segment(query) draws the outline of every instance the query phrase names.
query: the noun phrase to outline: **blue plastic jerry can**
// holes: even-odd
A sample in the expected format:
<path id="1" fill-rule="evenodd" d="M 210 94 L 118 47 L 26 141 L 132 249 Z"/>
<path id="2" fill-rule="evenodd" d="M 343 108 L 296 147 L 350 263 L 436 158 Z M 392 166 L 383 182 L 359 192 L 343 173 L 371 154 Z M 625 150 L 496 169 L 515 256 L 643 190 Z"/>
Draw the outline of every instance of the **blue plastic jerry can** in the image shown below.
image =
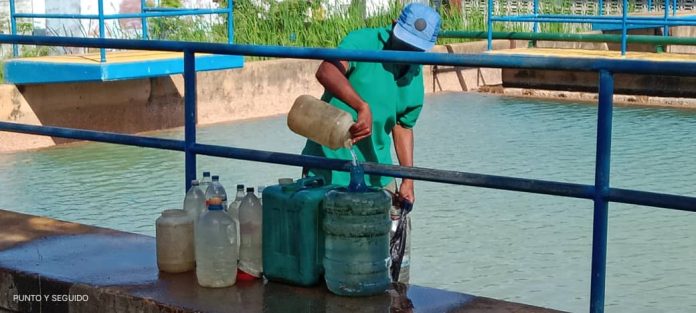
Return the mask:
<path id="1" fill-rule="evenodd" d="M 326 185 L 322 177 L 308 177 L 295 182 L 270 186 L 264 189 L 262 196 L 263 200 L 263 262 L 264 274 L 268 280 L 285 282 L 302 286 L 311 286 L 319 283 L 323 272 L 322 261 L 324 254 L 324 236 L 321 224 L 322 219 L 321 208 L 324 197 L 327 192 L 338 187 L 334 185 Z"/>

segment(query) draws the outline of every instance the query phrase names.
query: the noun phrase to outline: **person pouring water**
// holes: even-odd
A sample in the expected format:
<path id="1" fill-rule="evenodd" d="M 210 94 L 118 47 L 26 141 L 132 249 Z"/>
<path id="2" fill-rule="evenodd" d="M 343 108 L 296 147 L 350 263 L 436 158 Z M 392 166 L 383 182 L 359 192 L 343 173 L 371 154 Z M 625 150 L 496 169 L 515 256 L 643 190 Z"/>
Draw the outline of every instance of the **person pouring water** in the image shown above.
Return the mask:
<path id="1" fill-rule="evenodd" d="M 413 130 L 422 108 L 424 97 L 423 72 L 422 65 L 412 64 L 381 63 L 325 60 L 320 65 L 316 73 L 316 79 L 324 86 L 325 91 L 321 99 L 333 106 L 351 114 L 355 122 L 349 129 L 353 147 L 359 161 L 375 162 L 385 164 L 392 164 L 391 145 L 392 138 L 399 164 L 403 166 L 413 166 L 414 135 Z M 399 17 L 391 27 L 362 29 L 351 32 L 343 39 L 337 48 L 374 51 L 389 50 L 420 52 L 431 50 L 435 44 L 440 27 L 440 16 L 435 10 L 423 4 L 413 3 L 405 6 Z M 412 203 L 415 201 L 414 185 L 412 179 L 403 179 L 398 187 L 393 178 L 366 174 L 366 181 L 369 186 L 384 188 L 391 191 L 401 198 Z M 348 148 L 333 149 L 308 140 L 301 154 L 348 160 L 352 159 L 351 152 Z M 349 185 L 350 173 L 317 169 L 303 169 L 303 175 L 322 176 L 327 183 Z M 399 281 L 408 282 L 407 260 L 404 265 L 406 273 L 402 273 Z M 399 212 L 394 209 L 391 217 L 399 216 Z M 410 221 L 406 221 L 407 233 L 410 229 Z"/>

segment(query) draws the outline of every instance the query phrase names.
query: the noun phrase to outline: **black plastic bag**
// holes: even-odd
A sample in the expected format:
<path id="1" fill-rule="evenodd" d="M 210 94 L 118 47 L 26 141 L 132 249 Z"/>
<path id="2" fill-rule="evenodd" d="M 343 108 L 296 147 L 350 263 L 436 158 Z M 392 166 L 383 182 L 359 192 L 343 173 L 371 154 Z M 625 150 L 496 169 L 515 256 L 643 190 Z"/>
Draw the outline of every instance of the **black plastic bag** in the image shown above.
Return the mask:
<path id="1" fill-rule="evenodd" d="M 391 277 L 393 282 L 398 282 L 403 259 L 406 248 L 407 236 L 407 224 L 406 216 L 411 212 L 413 205 L 409 200 L 398 199 L 398 204 L 401 210 L 396 230 L 390 241 L 390 254 L 391 260 L 390 271 Z"/>

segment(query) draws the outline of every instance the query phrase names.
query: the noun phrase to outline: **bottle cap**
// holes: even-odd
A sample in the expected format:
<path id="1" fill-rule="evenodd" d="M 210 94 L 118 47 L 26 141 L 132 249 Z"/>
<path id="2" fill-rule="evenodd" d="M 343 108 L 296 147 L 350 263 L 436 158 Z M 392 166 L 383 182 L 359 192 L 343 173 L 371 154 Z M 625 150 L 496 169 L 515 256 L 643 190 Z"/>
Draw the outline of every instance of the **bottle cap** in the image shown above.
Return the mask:
<path id="1" fill-rule="evenodd" d="M 198 180 L 192 180 L 191 183 L 192 186 L 198 186 L 200 184 Z"/>
<path id="2" fill-rule="evenodd" d="M 247 194 L 248 192 L 252 192 L 253 194 L 254 190 L 254 187 L 247 187 L 246 190 Z"/>
<path id="3" fill-rule="evenodd" d="M 223 210 L 223 206 L 220 204 L 212 204 L 208 206 L 208 210 L 213 211 L 218 211 Z"/>
<path id="4" fill-rule="evenodd" d="M 204 172 L 203 173 L 203 177 L 210 177 L 210 172 L 206 172 L 208 171 Z"/>
<path id="5" fill-rule="evenodd" d="M 214 175 L 212 176 L 212 180 L 216 181 L 214 180 L 219 180 L 219 176 L 217 175 Z"/>
<path id="6" fill-rule="evenodd" d="M 242 184 L 237 184 L 236 189 L 239 190 L 244 190 L 244 185 Z"/>

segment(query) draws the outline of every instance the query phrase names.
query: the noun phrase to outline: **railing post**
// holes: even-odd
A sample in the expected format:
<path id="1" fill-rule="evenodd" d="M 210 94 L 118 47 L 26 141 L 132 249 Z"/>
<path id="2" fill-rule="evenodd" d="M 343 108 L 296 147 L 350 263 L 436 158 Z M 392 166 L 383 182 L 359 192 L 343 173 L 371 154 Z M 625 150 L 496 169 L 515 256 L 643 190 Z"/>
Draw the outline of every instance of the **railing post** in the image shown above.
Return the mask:
<path id="1" fill-rule="evenodd" d="M 604 13 L 604 4 L 603 0 L 599 0 L 598 7 L 599 7 L 599 11 L 598 13 L 601 17 Z"/>
<path id="2" fill-rule="evenodd" d="M 233 37 L 233 28 L 234 24 L 233 15 L 233 11 L 234 1 L 232 0 L 227 0 L 228 7 L 227 22 L 228 43 L 231 44 L 234 42 Z"/>
<path id="3" fill-rule="evenodd" d="M 539 10 L 539 0 L 534 0 L 533 5 L 533 12 L 535 19 L 533 26 L 533 32 L 538 32 L 538 26 L 539 28 L 538 22 L 536 19 L 538 18 Z"/>
<path id="4" fill-rule="evenodd" d="M 487 20 L 487 29 L 488 33 L 487 44 L 487 50 L 489 51 L 493 50 L 492 40 L 493 26 L 493 18 L 494 0 L 488 0 L 487 11 L 488 9 Z"/>
<path id="5" fill-rule="evenodd" d="M 673 0 L 673 7 L 672 5 L 673 16 L 676 16 L 678 8 L 678 4 L 677 0 Z"/>
<path id="6" fill-rule="evenodd" d="M 9 1 L 10 11 L 10 22 L 11 34 L 16 36 L 17 32 L 17 28 L 15 14 L 15 0 L 11 0 Z M 19 53 L 18 45 L 16 44 L 12 44 L 13 50 L 13 57 L 18 57 Z"/>
<path id="7" fill-rule="evenodd" d="M 192 149 L 196 143 L 196 121 L 197 117 L 196 112 L 196 80 L 195 55 L 193 51 L 188 50 L 184 52 L 184 80 L 185 88 L 184 92 L 185 136 L 185 193 L 190 187 L 191 181 L 196 179 L 196 154 Z"/>
<path id="8" fill-rule="evenodd" d="M 144 15 L 141 18 L 141 23 L 142 39 L 147 40 L 149 36 L 148 32 L 148 28 L 147 17 Z M 141 14 L 146 14 L 147 3 L 146 5 L 146 0 L 141 0 Z"/>
<path id="9" fill-rule="evenodd" d="M 652 0 L 648 0 L 647 3 L 648 9 L 647 7 L 649 13 L 650 12 L 652 11 Z"/>
<path id="10" fill-rule="evenodd" d="M 99 38 L 102 39 L 105 37 L 105 30 L 104 5 L 103 0 L 98 0 L 98 6 L 99 28 Z M 100 48 L 100 62 L 104 63 L 105 61 L 106 63 L 106 53 L 104 48 Z"/>
<path id="11" fill-rule="evenodd" d="M 610 184 L 610 165 L 613 99 L 614 87 L 614 74 L 602 69 L 599 73 L 599 90 L 596 155 L 595 180 L 594 203 L 592 261 L 590 308 L 590 313 L 604 313 L 607 243 L 608 207 L 607 196 Z"/>
<path id="12" fill-rule="evenodd" d="M 626 54 L 627 46 L 627 29 L 628 7 L 628 0 L 623 0 L 622 14 L 622 27 L 621 48 L 621 54 L 622 56 Z"/>
<path id="13" fill-rule="evenodd" d="M 539 0 L 534 0 L 533 5 L 533 13 L 535 21 L 534 20 L 533 27 L 533 31 L 534 33 L 538 33 L 539 29 L 539 24 L 537 20 L 538 19 L 539 11 Z M 536 47 L 537 45 L 537 40 L 533 40 L 529 42 L 529 46 L 532 47 Z"/>
<path id="14" fill-rule="evenodd" d="M 669 25 L 667 24 L 669 17 L 669 10 L 670 5 L 669 0 L 665 0 L 665 6 L 664 19 L 665 23 L 663 31 L 663 36 L 669 36 Z"/>

